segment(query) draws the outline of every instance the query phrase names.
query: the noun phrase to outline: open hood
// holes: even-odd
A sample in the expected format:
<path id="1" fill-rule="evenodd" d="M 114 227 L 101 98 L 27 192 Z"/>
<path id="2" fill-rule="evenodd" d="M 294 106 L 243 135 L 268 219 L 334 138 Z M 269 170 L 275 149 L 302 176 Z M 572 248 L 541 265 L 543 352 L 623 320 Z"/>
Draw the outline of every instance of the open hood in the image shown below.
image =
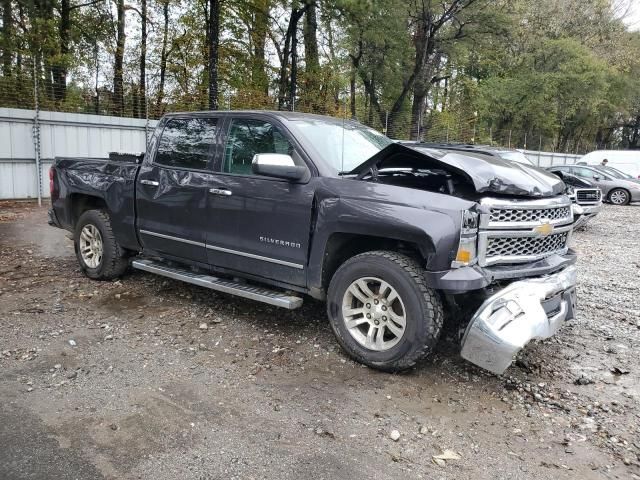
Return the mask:
<path id="1" fill-rule="evenodd" d="M 465 179 L 471 184 L 477 193 L 487 193 L 536 197 L 545 197 L 559 195 L 564 192 L 565 187 L 561 179 L 547 171 L 535 167 L 517 163 L 497 157 L 471 152 L 463 152 L 421 147 L 410 147 L 395 143 L 389 145 L 348 173 L 362 177 L 373 168 L 380 170 L 389 168 L 430 169 L 437 169 L 449 172 Z"/>

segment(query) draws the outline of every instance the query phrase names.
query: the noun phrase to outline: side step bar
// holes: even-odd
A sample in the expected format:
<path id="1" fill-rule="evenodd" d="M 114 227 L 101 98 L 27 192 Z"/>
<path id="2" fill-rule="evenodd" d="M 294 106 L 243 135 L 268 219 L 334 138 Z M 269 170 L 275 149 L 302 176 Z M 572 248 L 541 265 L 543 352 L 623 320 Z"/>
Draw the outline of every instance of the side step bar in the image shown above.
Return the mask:
<path id="1" fill-rule="evenodd" d="M 298 308 L 302 305 L 303 299 L 299 297 L 287 295 L 269 289 L 231 281 L 208 275 L 196 273 L 186 269 L 182 269 L 168 266 L 162 263 L 146 259 L 132 261 L 132 267 L 138 269 L 214 290 L 246 298 L 291 310 Z"/>

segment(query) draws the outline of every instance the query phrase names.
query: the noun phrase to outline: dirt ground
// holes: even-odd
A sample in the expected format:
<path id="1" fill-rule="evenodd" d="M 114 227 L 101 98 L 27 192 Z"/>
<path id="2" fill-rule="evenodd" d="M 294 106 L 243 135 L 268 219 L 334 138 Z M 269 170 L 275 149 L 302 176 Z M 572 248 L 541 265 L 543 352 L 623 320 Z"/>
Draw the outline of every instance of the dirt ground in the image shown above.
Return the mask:
<path id="1" fill-rule="evenodd" d="M 493 376 L 461 360 L 452 344 L 442 341 L 437 355 L 417 369 L 402 375 L 382 374 L 348 360 L 334 341 L 322 304 L 308 299 L 302 309 L 290 312 L 136 271 L 115 282 L 94 282 L 81 275 L 65 232 L 46 225 L 46 209 L 29 204 L 0 202 L 0 479 L 394 479 L 399 478 L 472 479 L 640 479 L 640 207 L 609 207 L 573 240 L 579 254 L 579 316 L 550 341 L 529 346 L 504 376 Z M 396 442 L 390 436 L 394 429 L 401 435 Z M 445 460 L 434 459 L 445 452 Z"/>

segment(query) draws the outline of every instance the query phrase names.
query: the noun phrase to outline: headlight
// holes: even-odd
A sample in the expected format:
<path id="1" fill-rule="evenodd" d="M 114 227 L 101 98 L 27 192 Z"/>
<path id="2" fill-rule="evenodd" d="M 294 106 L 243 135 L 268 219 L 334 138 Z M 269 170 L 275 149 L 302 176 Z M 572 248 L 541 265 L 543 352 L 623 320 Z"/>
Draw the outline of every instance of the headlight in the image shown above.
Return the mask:
<path id="1" fill-rule="evenodd" d="M 473 230 L 473 233 L 477 233 L 478 224 L 479 216 L 476 212 L 468 210 L 462 211 L 462 231 L 465 232 L 465 230 L 469 231 Z"/>
<path id="2" fill-rule="evenodd" d="M 476 262 L 477 256 L 477 238 L 479 215 L 475 212 L 467 210 L 462 212 L 461 231 L 459 244 L 455 259 L 452 263 L 452 267 L 455 268 L 471 265 Z"/>

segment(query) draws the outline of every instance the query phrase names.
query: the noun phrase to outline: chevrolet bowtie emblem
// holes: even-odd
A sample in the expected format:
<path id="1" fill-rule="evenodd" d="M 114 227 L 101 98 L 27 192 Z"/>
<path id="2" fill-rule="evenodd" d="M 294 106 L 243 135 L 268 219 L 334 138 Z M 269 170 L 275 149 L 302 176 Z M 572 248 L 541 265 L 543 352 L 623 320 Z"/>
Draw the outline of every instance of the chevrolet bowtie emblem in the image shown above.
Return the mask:
<path id="1" fill-rule="evenodd" d="M 547 222 L 545 222 L 538 226 L 533 229 L 533 232 L 541 236 L 545 236 L 545 237 L 551 234 L 554 230 L 554 226 Z"/>

